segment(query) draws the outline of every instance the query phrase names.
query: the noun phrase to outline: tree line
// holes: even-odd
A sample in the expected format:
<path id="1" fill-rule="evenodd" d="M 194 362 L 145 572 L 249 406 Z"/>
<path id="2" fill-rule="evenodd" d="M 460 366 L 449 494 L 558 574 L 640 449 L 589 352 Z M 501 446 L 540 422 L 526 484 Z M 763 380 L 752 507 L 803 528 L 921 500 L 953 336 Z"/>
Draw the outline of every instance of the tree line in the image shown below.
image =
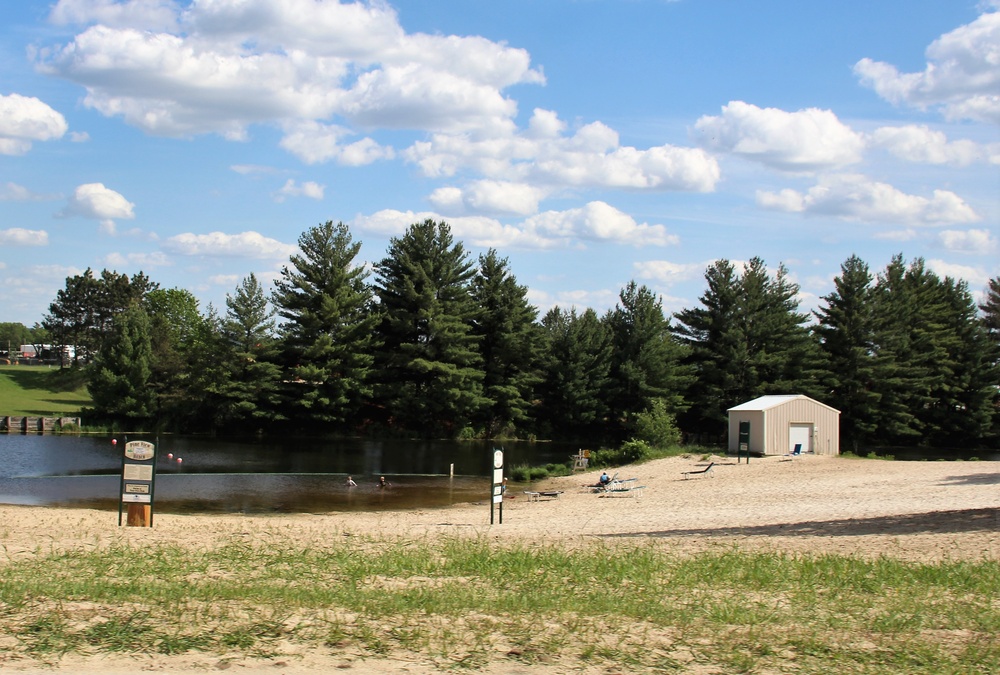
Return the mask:
<path id="1" fill-rule="evenodd" d="M 539 437 L 614 443 L 631 438 L 652 418 L 696 441 L 715 442 L 725 439 L 728 408 L 761 395 L 802 393 L 840 410 L 842 448 L 859 451 L 878 446 L 996 447 L 1000 438 L 1000 277 L 991 279 L 984 302 L 978 308 L 965 282 L 937 276 L 919 259 L 907 263 L 900 254 L 876 274 L 856 255 L 844 262 L 831 292 L 812 315 L 799 310 L 798 288 L 782 265 L 772 274 L 758 257 L 741 267 L 722 259 L 705 270 L 707 288 L 696 306 L 667 316 L 656 293 L 633 281 L 621 290 L 616 306 L 600 316 L 592 309 L 553 308 L 540 317 L 504 259 L 493 249 L 473 260 L 445 223 L 426 219 L 390 241 L 385 257 L 368 269 L 356 262 L 360 247 L 345 224 L 329 222 L 306 230 L 268 295 L 252 273 L 226 297 L 224 312 L 210 305 L 204 313 L 190 291 L 163 288 L 141 273 L 131 277 L 107 271 L 68 277 L 39 327 L 53 344 L 76 346 L 77 367 L 87 367 L 94 408 L 88 416 L 114 423 L 196 432 L 331 433 L 441 437 Z"/>

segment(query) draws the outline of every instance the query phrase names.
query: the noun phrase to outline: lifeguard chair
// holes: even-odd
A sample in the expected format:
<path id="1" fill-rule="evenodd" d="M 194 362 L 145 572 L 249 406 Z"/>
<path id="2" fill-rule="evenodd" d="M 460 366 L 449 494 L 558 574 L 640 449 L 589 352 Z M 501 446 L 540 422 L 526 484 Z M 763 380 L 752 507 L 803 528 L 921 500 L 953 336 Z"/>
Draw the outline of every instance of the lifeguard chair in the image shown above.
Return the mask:
<path id="1" fill-rule="evenodd" d="M 576 455 L 570 457 L 574 460 L 573 469 L 575 471 L 585 471 L 588 469 L 590 454 L 590 450 L 580 449 Z"/>

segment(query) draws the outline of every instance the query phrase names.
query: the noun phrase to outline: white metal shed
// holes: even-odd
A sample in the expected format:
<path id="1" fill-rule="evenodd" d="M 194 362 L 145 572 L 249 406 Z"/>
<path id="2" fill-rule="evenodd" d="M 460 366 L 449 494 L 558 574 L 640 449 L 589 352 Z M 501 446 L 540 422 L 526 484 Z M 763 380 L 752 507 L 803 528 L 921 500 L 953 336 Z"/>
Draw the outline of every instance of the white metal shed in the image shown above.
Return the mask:
<path id="1" fill-rule="evenodd" d="M 729 451 L 735 453 L 739 448 L 741 423 L 749 424 L 749 447 L 742 450 L 755 454 L 782 455 L 791 452 L 797 443 L 802 445 L 802 452 L 829 455 L 839 455 L 839 425 L 840 411 L 803 395 L 767 395 L 741 404 L 729 409 Z"/>

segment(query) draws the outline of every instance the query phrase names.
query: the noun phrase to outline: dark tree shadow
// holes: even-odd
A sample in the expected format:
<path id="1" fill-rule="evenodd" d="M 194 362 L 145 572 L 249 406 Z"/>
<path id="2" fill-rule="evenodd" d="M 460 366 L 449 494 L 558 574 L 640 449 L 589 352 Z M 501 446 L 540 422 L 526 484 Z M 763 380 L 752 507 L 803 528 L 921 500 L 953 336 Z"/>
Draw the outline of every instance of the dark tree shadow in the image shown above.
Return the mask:
<path id="1" fill-rule="evenodd" d="M 927 533 L 939 534 L 1000 531 L 1000 509 L 984 508 L 853 519 L 819 521 L 739 527 L 694 528 L 624 533 L 610 533 L 595 535 L 611 538 L 707 536 L 817 536 L 828 537 L 873 535 L 877 534 L 908 535 Z"/>

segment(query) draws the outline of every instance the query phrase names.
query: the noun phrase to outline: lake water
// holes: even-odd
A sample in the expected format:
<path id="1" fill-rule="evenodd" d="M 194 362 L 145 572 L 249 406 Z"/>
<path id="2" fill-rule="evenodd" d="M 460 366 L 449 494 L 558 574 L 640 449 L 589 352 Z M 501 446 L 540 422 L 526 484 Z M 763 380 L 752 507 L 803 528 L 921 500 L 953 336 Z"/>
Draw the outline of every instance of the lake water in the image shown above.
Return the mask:
<path id="1" fill-rule="evenodd" d="M 130 435 L 126 440 L 146 440 L 156 444 L 155 513 L 231 512 L 281 513 L 430 508 L 477 501 L 489 502 L 493 449 L 503 447 L 506 467 L 564 461 L 578 448 L 559 443 L 290 439 L 283 441 L 238 441 L 199 437 Z M 109 437 L 0 434 L 0 503 L 81 507 L 118 511 L 122 454 L 126 437 Z M 383 474 L 391 485 L 388 489 L 376 488 L 376 480 Z M 352 475 L 358 487 L 347 488 L 346 476 Z"/>

